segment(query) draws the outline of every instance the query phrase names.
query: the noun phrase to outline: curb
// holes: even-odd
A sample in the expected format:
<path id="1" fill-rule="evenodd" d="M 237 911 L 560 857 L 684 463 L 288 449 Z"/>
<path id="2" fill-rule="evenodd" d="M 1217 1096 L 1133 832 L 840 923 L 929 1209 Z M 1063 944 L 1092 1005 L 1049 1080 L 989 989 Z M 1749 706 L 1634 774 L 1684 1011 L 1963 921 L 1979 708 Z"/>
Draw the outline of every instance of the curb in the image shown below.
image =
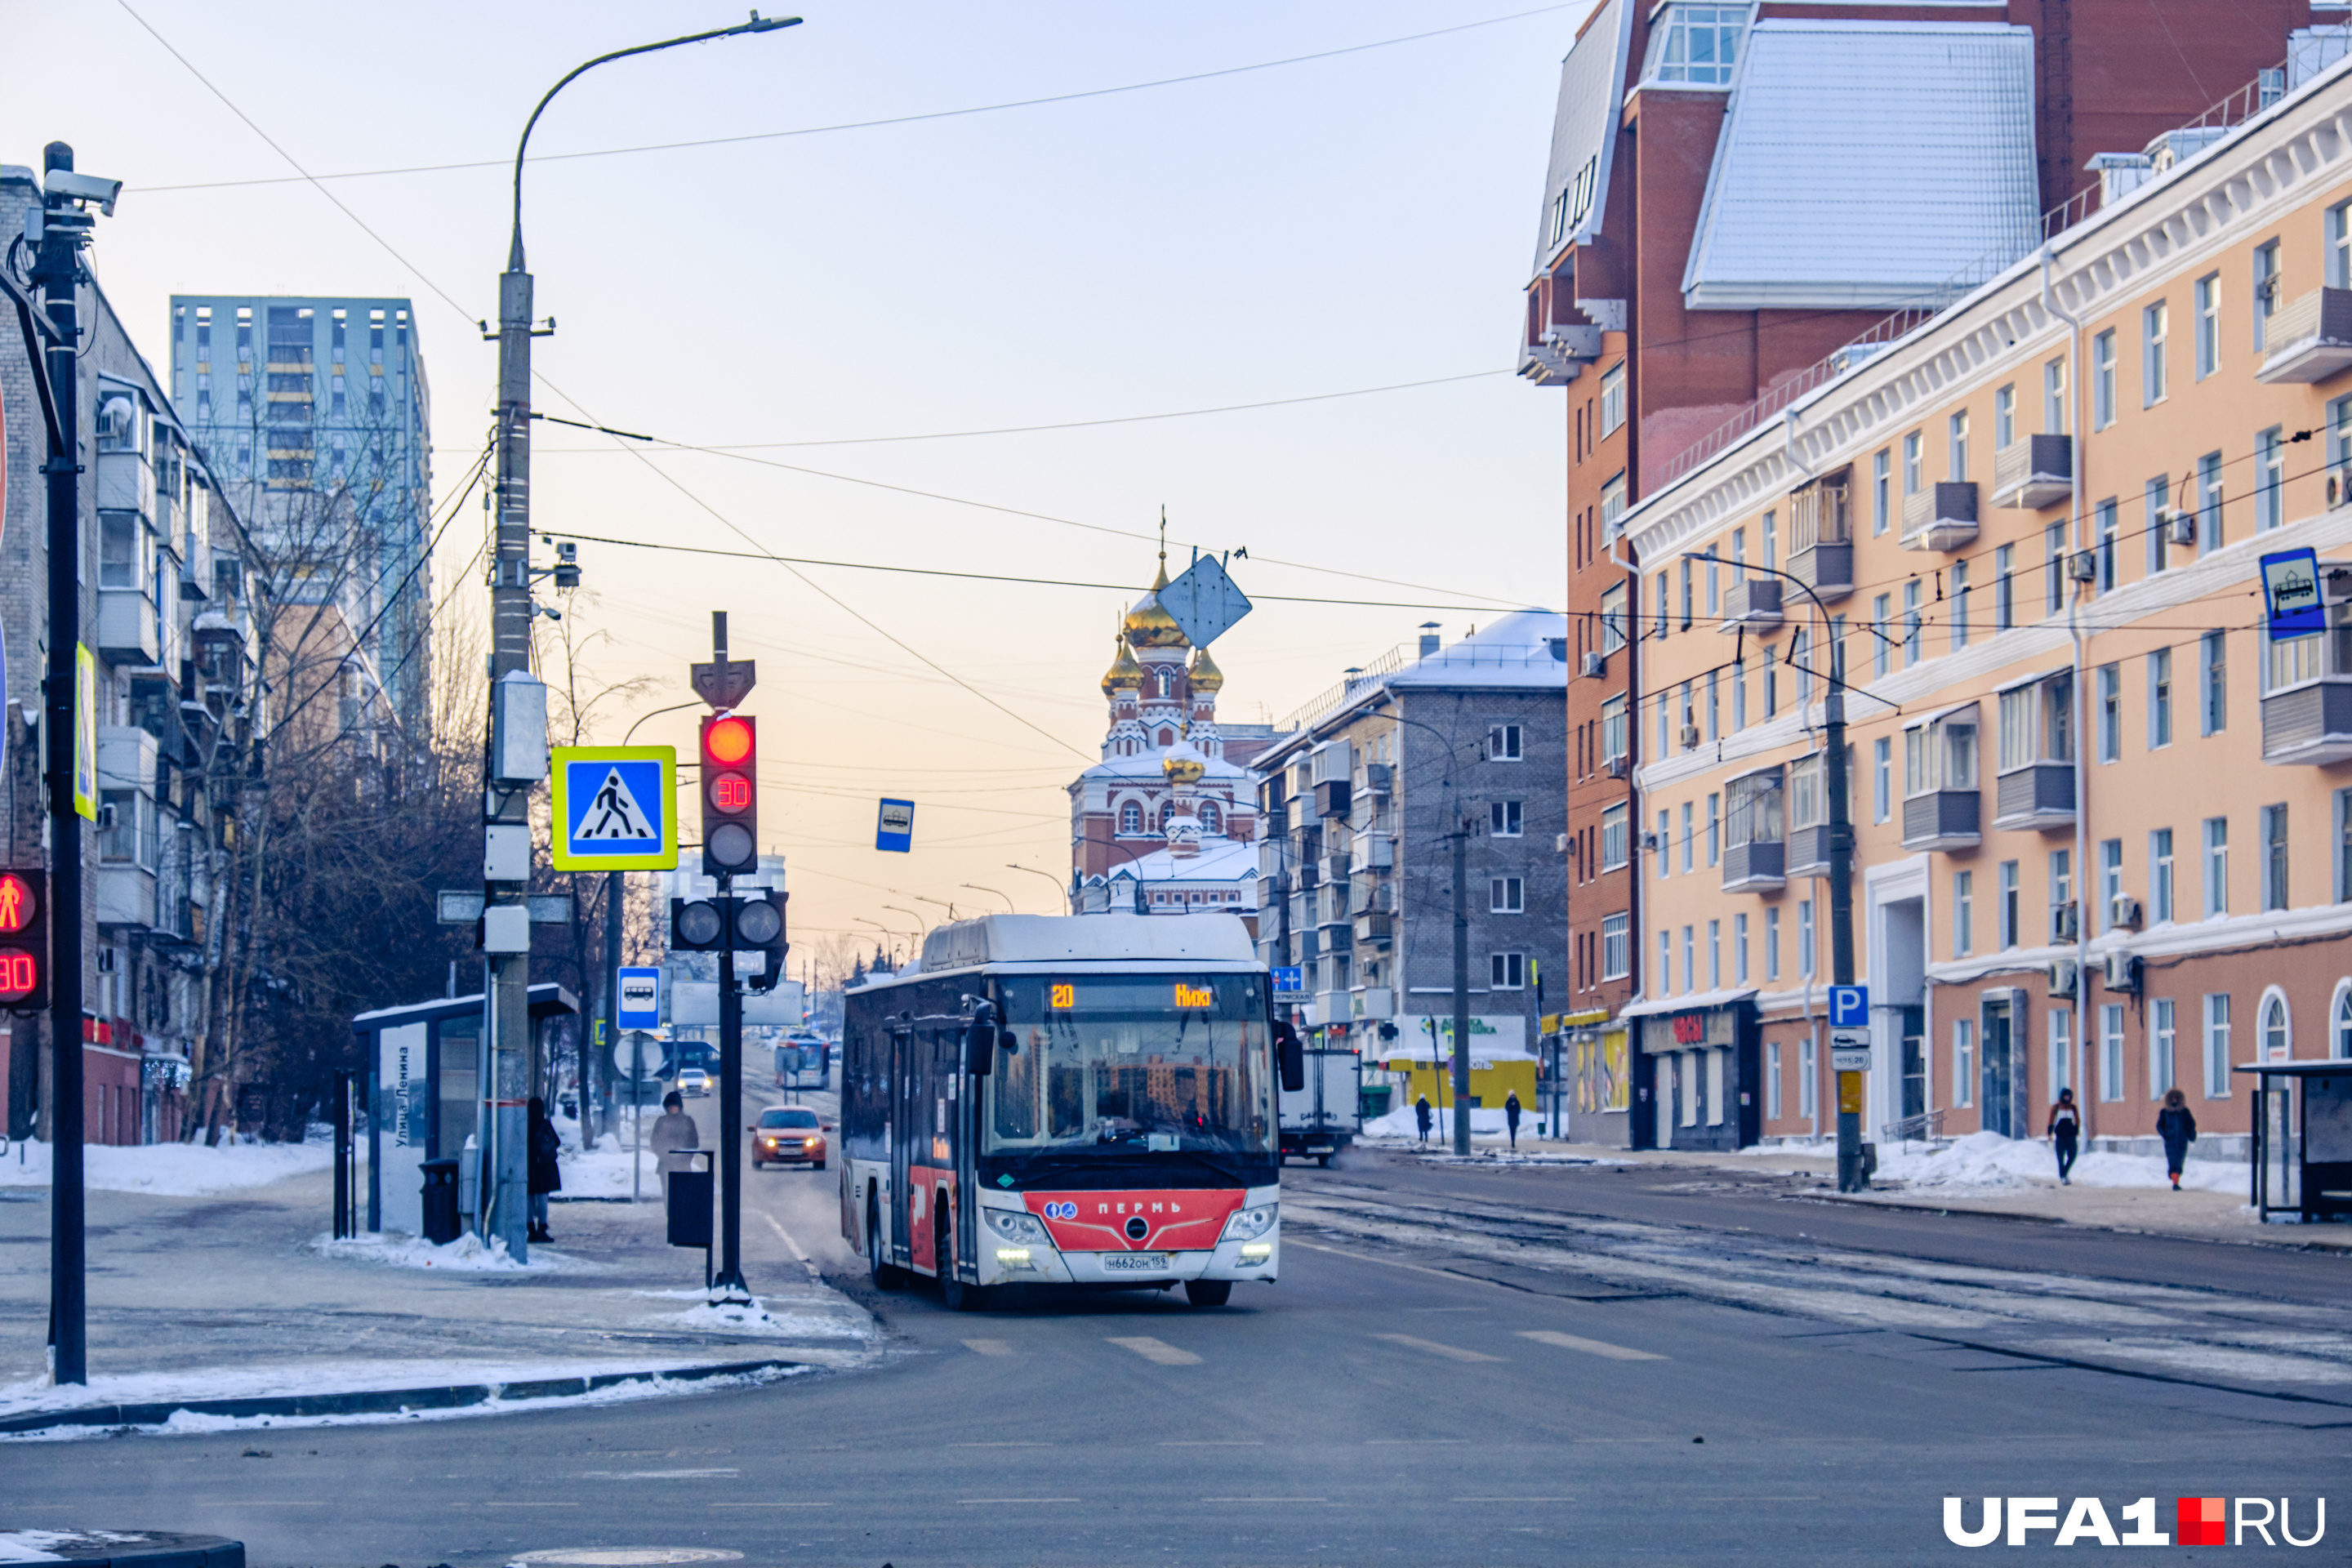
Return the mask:
<path id="1" fill-rule="evenodd" d="M 0 1561 L 53 1561 L 80 1568 L 247 1568 L 244 1543 L 218 1537 L 142 1531 L 0 1531 L 0 1551 L 12 1553 Z M 38 1555 L 17 1557 L 14 1552 L 26 1550 Z"/>
<path id="2" fill-rule="evenodd" d="M 23 1412 L 0 1417 L 0 1436 L 72 1427 L 147 1426 L 163 1424 L 178 1412 L 236 1418 L 278 1415 L 297 1417 L 461 1409 L 509 1400 L 572 1397 L 628 1384 L 661 1381 L 686 1383 L 782 1371 L 815 1363 L 775 1358 L 756 1361 L 714 1363 L 499 1384 L 494 1383 L 310 1394 L 268 1395 L 101 1405 L 66 1409 Z"/>

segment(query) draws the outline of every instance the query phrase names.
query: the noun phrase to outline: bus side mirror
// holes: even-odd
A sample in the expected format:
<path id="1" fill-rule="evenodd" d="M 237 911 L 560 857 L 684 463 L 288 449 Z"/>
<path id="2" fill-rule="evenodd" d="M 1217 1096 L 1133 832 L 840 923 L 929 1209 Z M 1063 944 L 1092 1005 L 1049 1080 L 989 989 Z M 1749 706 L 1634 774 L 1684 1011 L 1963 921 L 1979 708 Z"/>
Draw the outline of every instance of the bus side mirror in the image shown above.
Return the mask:
<path id="1" fill-rule="evenodd" d="M 1300 1092 L 1306 1088 L 1306 1068 L 1304 1046 L 1292 1025 L 1279 1021 L 1274 1027 L 1280 1086 L 1285 1092 Z"/>
<path id="2" fill-rule="evenodd" d="M 968 1069 L 974 1078 L 989 1076 L 992 1068 L 994 1057 L 1000 1047 L 1009 1052 L 1015 1047 L 1013 1033 L 999 1026 L 994 1004 L 983 1001 L 979 1004 L 966 1035 L 966 1052 Z"/>

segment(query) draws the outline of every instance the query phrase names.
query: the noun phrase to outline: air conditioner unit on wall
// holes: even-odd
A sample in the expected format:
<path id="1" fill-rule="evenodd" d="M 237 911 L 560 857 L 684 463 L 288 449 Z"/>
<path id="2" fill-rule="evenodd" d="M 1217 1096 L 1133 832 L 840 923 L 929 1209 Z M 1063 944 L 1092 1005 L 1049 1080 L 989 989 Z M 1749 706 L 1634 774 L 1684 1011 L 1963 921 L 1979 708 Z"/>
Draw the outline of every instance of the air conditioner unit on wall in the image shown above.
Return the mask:
<path id="1" fill-rule="evenodd" d="M 2109 991 L 2122 993 L 2137 992 L 2139 988 L 2141 962 L 2137 956 L 2120 952 L 2106 955 L 2103 985 Z"/>
<path id="2" fill-rule="evenodd" d="M 1605 657 L 1598 651 L 1586 652 L 1582 657 L 1581 668 L 1582 675 L 1589 678 L 1600 678 L 1605 675 Z"/>
<path id="3" fill-rule="evenodd" d="M 1608 776 L 1613 779 L 1624 779 L 1630 774 L 1631 764 L 1629 756 L 1620 755 L 1606 759 L 1604 766 Z"/>
<path id="4" fill-rule="evenodd" d="M 2050 964 L 2048 986 L 2049 995 L 2054 999 L 2071 999 L 2077 995 L 2079 988 L 2079 971 L 2077 962 L 2071 960 L 2057 960 Z"/>
<path id="5" fill-rule="evenodd" d="M 1696 724 L 1685 724 L 1681 727 L 1680 737 L 1682 749 L 1687 751 L 1696 750 L 1700 742 L 1700 732 Z"/>
<path id="6" fill-rule="evenodd" d="M 2138 900 L 2126 894 L 2116 894 L 2111 900 L 2111 922 L 2117 927 L 2136 930 L 2140 926 L 2142 920 L 2142 909 Z"/>
<path id="7" fill-rule="evenodd" d="M 2165 518 L 2166 534 L 2169 544 L 2179 547 L 2189 547 L 2196 544 L 2198 532 L 2197 519 L 2194 514 L 2174 510 Z"/>
<path id="8" fill-rule="evenodd" d="M 2095 552 L 2090 551 L 2075 552 L 2069 559 L 2068 567 L 2069 575 L 2074 581 L 2085 583 L 2095 581 L 2098 575 L 2098 564 Z"/>
<path id="9" fill-rule="evenodd" d="M 2051 908 L 2052 942 L 2071 942 L 2079 939 L 2078 906 L 2072 901 Z"/>

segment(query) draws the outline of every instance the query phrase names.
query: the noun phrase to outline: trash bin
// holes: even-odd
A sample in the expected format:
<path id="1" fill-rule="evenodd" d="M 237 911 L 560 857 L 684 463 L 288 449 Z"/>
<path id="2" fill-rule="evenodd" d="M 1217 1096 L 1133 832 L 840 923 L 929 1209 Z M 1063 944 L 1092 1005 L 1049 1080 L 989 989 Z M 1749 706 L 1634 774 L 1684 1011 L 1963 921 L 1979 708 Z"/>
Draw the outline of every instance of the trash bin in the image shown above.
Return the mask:
<path id="1" fill-rule="evenodd" d="M 458 1160 L 453 1157 L 423 1161 L 422 1226 L 425 1239 L 437 1246 L 454 1242 L 460 1233 L 458 1197 Z"/>
<path id="2" fill-rule="evenodd" d="M 667 1223 L 668 1245 L 675 1247 L 709 1248 L 713 1243 L 713 1174 L 709 1169 L 672 1172 L 667 1181 Z"/>

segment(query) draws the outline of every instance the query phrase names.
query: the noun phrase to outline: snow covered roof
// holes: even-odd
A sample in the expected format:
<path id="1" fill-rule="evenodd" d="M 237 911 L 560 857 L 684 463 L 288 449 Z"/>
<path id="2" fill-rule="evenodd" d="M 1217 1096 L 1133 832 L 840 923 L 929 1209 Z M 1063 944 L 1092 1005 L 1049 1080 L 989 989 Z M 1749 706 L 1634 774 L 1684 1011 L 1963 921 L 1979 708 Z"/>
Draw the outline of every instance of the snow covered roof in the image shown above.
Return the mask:
<path id="1" fill-rule="evenodd" d="M 1418 659 L 1385 679 L 1389 687 L 1565 688 L 1568 677 L 1567 648 L 1568 617 L 1563 614 L 1535 609 L 1508 613 L 1470 635 Z"/>
<path id="2" fill-rule="evenodd" d="M 1106 876 L 1089 879 L 1089 882 L 1099 883 L 1126 879 L 1150 882 L 1182 880 L 1232 881 L 1255 879 L 1258 874 L 1257 847 L 1251 843 L 1203 838 L 1199 855 L 1181 859 L 1165 848 L 1154 851 L 1114 868 Z"/>
<path id="3" fill-rule="evenodd" d="M 972 966 L 984 963 L 1033 963 L 1161 961 L 1255 963 L 1255 946 L 1240 921 L 1155 918 L 1119 913 L 1084 916 L 992 915 L 932 929 L 926 936 L 921 966 L 926 973 Z"/>
<path id="4" fill-rule="evenodd" d="M 1579 36 L 1563 63 L 1534 264 L 1535 273 L 1546 272 L 1559 251 L 1601 224 L 1621 110 L 1631 31 L 1632 0 L 1606 0 Z"/>
<path id="5" fill-rule="evenodd" d="M 1683 285 L 1689 309 L 1878 308 L 1943 303 L 1991 277 L 2038 243 L 2040 215 L 2035 156 L 2032 33 L 2021 26 L 1767 18 L 1750 30 L 1720 137 Z"/>

